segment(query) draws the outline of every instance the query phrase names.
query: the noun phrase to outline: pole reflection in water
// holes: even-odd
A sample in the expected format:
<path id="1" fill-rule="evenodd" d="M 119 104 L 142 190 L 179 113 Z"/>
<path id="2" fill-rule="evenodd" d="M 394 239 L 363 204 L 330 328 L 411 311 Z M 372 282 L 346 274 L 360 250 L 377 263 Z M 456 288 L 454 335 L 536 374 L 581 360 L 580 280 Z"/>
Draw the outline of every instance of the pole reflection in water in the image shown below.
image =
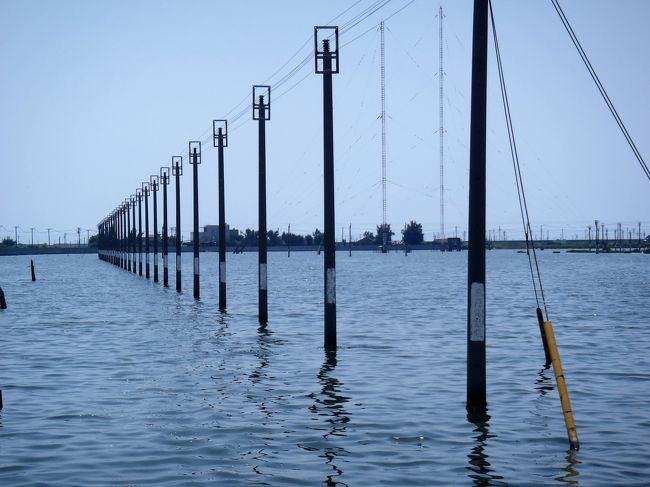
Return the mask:
<path id="1" fill-rule="evenodd" d="M 276 349 L 283 344 L 284 340 L 273 337 L 273 333 L 264 322 L 257 328 L 257 349 L 253 352 L 259 362 L 247 377 L 253 386 L 245 394 L 247 401 L 253 404 L 263 416 L 258 426 L 270 431 L 277 427 L 281 420 L 277 419 L 274 414 L 280 410 L 285 397 L 279 395 L 273 385 L 276 378 L 268 373 L 268 369 Z M 256 480 L 255 485 L 274 485 L 273 480 L 274 476 L 282 473 L 276 471 L 275 466 L 280 446 L 272 435 L 262 434 L 260 442 L 242 456 L 255 462 L 252 468 L 257 475 L 271 479 L 269 483 L 260 479 Z"/>
<path id="2" fill-rule="evenodd" d="M 563 483 L 572 484 L 578 484 L 579 482 L 578 475 L 579 477 L 579 471 L 575 467 L 581 463 L 577 458 L 577 452 L 573 450 L 567 450 L 567 453 L 565 457 L 567 463 L 564 469 L 564 473 L 556 477 L 555 480 Z"/>
<path id="3" fill-rule="evenodd" d="M 581 463 L 576 457 L 576 452 L 568 449 L 565 458 L 567 462 L 563 469 L 565 471 L 554 479 L 560 482 L 571 484 L 578 484 L 579 471 L 575 467 Z M 539 399 L 542 400 L 555 388 L 552 378 L 548 373 L 551 365 L 547 365 L 538 371 L 538 377 L 535 382 L 535 388 L 539 394 Z M 543 430 L 548 431 L 549 426 L 547 420 L 539 427 Z M 545 418 L 547 413 L 543 412 L 537 416 Z M 536 409 L 546 409 L 540 406 Z"/>
<path id="4" fill-rule="evenodd" d="M 540 398 L 546 396 L 550 391 L 554 390 L 554 386 L 550 376 L 546 374 L 548 370 L 549 370 L 550 366 L 544 366 L 538 373 L 538 377 L 535 381 L 535 389 L 538 391 Z"/>
<path id="5" fill-rule="evenodd" d="M 327 486 L 348 485 L 337 479 L 344 474 L 340 464 L 349 453 L 344 448 L 328 443 L 338 437 L 345 437 L 347 425 L 350 421 L 350 414 L 345 408 L 345 404 L 351 399 L 341 394 L 342 383 L 333 375 L 337 364 L 336 351 L 326 351 L 324 361 L 317 376 L 322 389 L 317 393 L 313 393 L 308 396 L 315 401 L 309 408 L 311 412 L 323 418 L 316 429 L 323 431 L 322 438 L 328 441 L 327 445 L 317 449 L 314 445 L 307 446 L 299 445 L 303 448 L 312 451 L 322 451 L 321 457 L 325 459 L 326 465 L 332 468 L 333 472 L 328 475 L 324 482 Z"/>
<path id="6" fill-rule="evenodd" d="M 468 415 L 468 421 L 475 426 L 473 432 L 478 434 L 474 435 L 475 444 L 468 455 L 469 460 L 467 469 L 471 472 L 467 475 L 473 480 L 473 485 L 478 486 L 508 486 L 506 482 L 502 481 L 503 477 L 494 474 L 489 461 L 489 457 L 486 451 L 488 440 L 496 436 L 489 433 L 489 422 L 490 416 L 486 413 L 484 414 L 472 414 Z"/>

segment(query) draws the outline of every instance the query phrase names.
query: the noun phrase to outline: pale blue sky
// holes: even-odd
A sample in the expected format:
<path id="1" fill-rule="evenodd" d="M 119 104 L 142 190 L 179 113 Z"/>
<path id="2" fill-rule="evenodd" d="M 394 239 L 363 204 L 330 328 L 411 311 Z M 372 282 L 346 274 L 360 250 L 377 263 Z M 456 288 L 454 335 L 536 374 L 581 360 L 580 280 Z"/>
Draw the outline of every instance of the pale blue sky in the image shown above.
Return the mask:
<path id="1" fill-rule="evenodd" d="M 188 140 L 209 140 L 212 119 L 235 115 L 249 102 L 251 84 L 264 82 L 302 46 L 297 56 L 268 81 L 273 85 L 311 51 L 313 25 L 324 24 L 351 6 L 335 23 L 341 25 L 374 2 L 240 1 L 0 0 L 0 169 L 0 236 L 13 235 L 13 225 L 37 228 L 36 240 L 47 240 L 46 227 L 70 232 L 78 226 L 94 229 L 97 222 L 175 155 L 186 153 Z M 582 236 L 585 225 L 597 218 L 612 226 L 619 221 L 635 227 L 638 220 L 650 231 L 649 184 L 588 75 L 549 0 L 494 0 L 496 21 L 533 225 Z M 388 220 L 396 230 L 411 218 L 423 223 L 428 238 L 439 229 L 438 86 L 438 5 L 445 9 L 446 234 L 466 228 L 472 1 L 415 1 L 387 21 L 386 46 L 388 185 Z M 353 237 L 381 222 L 381 171 L 379 61 L 379 33 L 373 30 L 341 48 L 341 73 L 334 77 L 337 228 L 353 223 Z M 289 81 L 272 93 L 272 119 L 267 125 L 268 227 L 306 232 L 322 227 L 322 150 L 321 79 L 310 61 Z M 647 130 L 650 123 L 649 1 L 563 0 L 561 4 L 643 156 L 650 158 Z M 489 65 L 488 150 L 488 226 L 506 228 L 510 236 L 520 235 L 517 201 L 493 56 Z M 257 131 L 248 111 L 232 128 L 226 155 L 226 215 L 232 227 L 257 227 Z M 206 142 L 200 172 L 201 225 L 217 223 L 216 151 Z M 394 0 L 341 37 L 344 45 L 409 2 Z M 191 179 L 189 169 L 182 181 L 183 234 L 191 228 Z"/>

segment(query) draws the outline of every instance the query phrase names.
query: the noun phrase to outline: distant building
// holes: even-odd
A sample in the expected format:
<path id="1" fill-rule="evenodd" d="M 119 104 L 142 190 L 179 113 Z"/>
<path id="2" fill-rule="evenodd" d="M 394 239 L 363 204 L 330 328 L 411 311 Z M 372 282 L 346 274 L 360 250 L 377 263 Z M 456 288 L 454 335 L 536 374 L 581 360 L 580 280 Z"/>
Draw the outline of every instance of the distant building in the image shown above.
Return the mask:
<path id="1" fill-rule="evenodd" d="M 199 243 L 207 245 L 217 245 L 219 242 L 219 225 L 205 225 L 202 231 L 199 232 Z M 229 244 L 231 239 L 231 234 L 228 223 L 225 227 L 226 244 Z M 190 234 L 190 240 L 194 241 L 194 236 L 192 231 Z"/>

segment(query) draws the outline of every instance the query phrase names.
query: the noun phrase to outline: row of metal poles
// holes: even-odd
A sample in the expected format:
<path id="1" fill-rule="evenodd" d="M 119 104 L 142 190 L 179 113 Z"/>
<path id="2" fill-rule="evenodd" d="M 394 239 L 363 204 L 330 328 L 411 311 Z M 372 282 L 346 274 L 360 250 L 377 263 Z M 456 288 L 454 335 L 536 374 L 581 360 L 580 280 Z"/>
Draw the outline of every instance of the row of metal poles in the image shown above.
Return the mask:
<path id="1" fill-rule="evenodd" d="M 176 235 L 175 242 L 176 264 L 176 290 L 181 293 L 180 177 L 183 173 L 182 156 L 173 156 L 171 167 L 161 167 L 159 174 L 153 175 L 98 224 L 98 236 L 99 258 L 136 274 L 143 275 L 143 239 L 145 257 L 144 276 L 150 278 L 149 194 L 153 194 L 153 280 L 158 283 L 158 249 L 157 194 L 161 186 L 163 193 L 162 253 L 163 263 L 163 284 L 168 287 L 168 241 L 167 187 L 170 181 L 170 174 L 176 178 Z M 335 214 L 334 185 L 332 74 L 339 73 L 338 27 L 317 25 L 314 29 L 315 73 L 323 75 L 323 137 L 324 169 L 324 345 L 326 350 L 335 350 L 337 345 L 336 328 Z M 266 157 L 265 122 L 270 119 L 271 87 L 267 85 L 254 85 L 252 91 L 252 119 L 258 121 L 259 204 L 258 211 L 259 223 L 258 282 L 259 322 L 264 327 L 268 321 L 267 277 Z M 219 219 L 219 309 L 226 310 L 226 251 L 224 173 L 224 147 L 228 146 L 228 120 L 213 120 L 213 142 L 218 151 Z M 201 163 L 201 142 L 192 140 L 189 144 L 189 162 L 193 169 L 193 251 L 194 297 L 200 300 L 198 167 Z M 142 211 L 143 201 L 145 218 L 142 229 Z M 137 230 L 136 225 L 136 205 L 137 209 Z"/>

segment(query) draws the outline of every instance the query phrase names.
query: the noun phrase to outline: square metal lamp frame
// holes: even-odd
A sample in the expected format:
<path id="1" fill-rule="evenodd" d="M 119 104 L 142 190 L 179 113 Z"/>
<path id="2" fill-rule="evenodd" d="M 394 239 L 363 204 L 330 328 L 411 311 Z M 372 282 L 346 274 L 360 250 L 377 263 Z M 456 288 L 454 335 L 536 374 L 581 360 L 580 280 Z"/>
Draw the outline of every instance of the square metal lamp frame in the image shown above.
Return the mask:
<path id="1" fill-rule="evenodd" d="M 178 175 L 181 176 L 183 175 L 183 157 L 181 156 L 173 156 L 172 159 L 172 176 L 176 176 L 178 170 Z M 176 168 L 177 164 L 175 163 L 178 163 L 178 169 Z"/>
<path id="2" fill-rule="evenodd" d="M 228 124 L 227 120 L 223 119 L 213 120 L 213 146 L 218 148 L 218 135 L 219 129 L 222 129 L 222 133 L 223 147 L 228 147 Z"/>
<path id="3" fill-rule="evenodd" d="M 160 168 L 160 178 L 161 184 L 168 184 L 171 172 L 169 167 L 165 166 L 164 166 Z"/>
<path id="4" fill-rule="evenodd" d="M 271 116 L 271 86 L 267 85 L 253 85 L 252 94 L 253 120 L 259 120 L 260 116 L 265 120 L 270 120 Z M 260 96 L 262 96 L 262 103 L 259 102 Z"/>
<path id="5" fill-rule="evenodd" d="M 190 141 L 188 145 L 189 149 L 189 164 L 201 164 L 201 141 Z M 194 155 L 193 151 L 196 149 L 196 159 L 194 162 Z"/>
<path id="6" fill-rule="evenodd" d="M 330 40 L 329 44 L 332 64 L 332 68 L 329 72 L 334 74 L 339 73 L 339 37 L 338 26 L 315 26 L 314 31 L 315 73 L 320 74 L 325 73 L 322 62 L 325 56 L 325 51 L 323 47 L 323 40 Z M 335 41 L 333 47 L 332 45 L 331 40 Z"/>

